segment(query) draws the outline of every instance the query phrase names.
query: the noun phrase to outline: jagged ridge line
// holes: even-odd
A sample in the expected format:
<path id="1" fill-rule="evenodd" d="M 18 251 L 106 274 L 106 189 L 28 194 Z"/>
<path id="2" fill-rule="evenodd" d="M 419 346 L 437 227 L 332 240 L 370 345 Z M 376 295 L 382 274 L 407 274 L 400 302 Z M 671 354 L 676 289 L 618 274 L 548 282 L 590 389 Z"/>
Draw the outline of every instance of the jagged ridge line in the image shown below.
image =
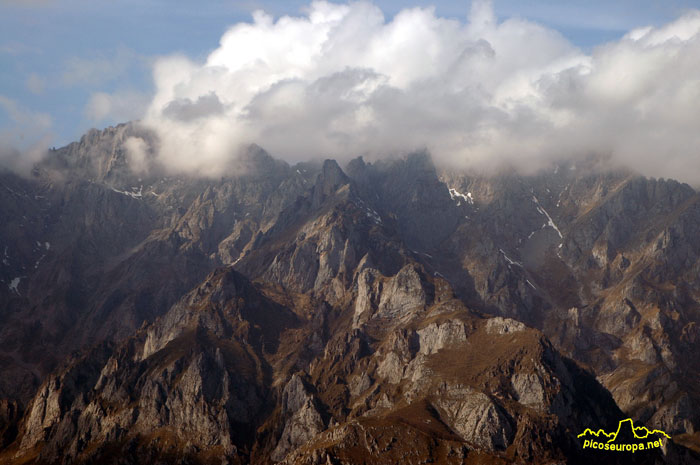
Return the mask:
<path id="1" fill-rule="evenodd" d="M 630 422 L 632 432 L 635 439 L 644 439 L 648 438 L 649 434 L 660 433 L 670 439 L 670 437 L 664 431 L 660 430 L 653 430 L 653 432 L 644 426 L 635 427 L 632 418 L 627 418 L 627 419 L 619 421 L 618 428 L 614 434 L 613 438 L 607 441 L 609 443 L 615 441 L 622 427 L 623 423 Z M 643 436 L 637 434 L 638 430 L 646 431 L 646 434 Z"/>
<path id="2" fill-rule="evenodd" d="M 633 427 L 633 433 L 636 439 L 645 439 L 651 434 L 661 434 L 665 436 L 666 438 L 670 439 L 671 437 L 666 433 L 664 431 L 655 429 L 651 431 L 647 428 L 644 426 L 640 426 L 642 427 Z M 636 430 L 645 430 L 646 434 L 643 436 L 638 436 Z"/>
<path id="3" fill-rule="evenodd" d="M 635 439 L 646 439 L 650 435 L 657 434 L 661 434 L 670 440 L 670 436 L 662 430 L 655 429 L 651 431 L 644 426 L 635 427 L 632 419 L 630 418 L 619 421 L 617 430 L 613 433 L 608 433 L 602 428 L 595 432 L 588 428 L 585 429 L 583 433 L 580 434 L 576 437 L 580 438 L 588 434 L 598 437 L 602 434 L 606 437 L 609 438 L 608 443 L 615 441 L 616 438 L 620 431 L 622 424 L 629 421 L 632 425 L 632 432 Z M 637 431 L 645 431 L 646 434 L 638 436 Z"/>
<path id="4" fill-rule="evenodd" d="M 605 432 L 602 428 L 600 429 L 596 432 L 588 428 L 586 428 L 583 433 L 580 434 L 576 437 L 580 438 L 586 435 L 587 434 L 591 434 L 597 437 L 601 434 L 602 434 L 607 437 L 613 436 L 617 433 L 609 433 Z"/>

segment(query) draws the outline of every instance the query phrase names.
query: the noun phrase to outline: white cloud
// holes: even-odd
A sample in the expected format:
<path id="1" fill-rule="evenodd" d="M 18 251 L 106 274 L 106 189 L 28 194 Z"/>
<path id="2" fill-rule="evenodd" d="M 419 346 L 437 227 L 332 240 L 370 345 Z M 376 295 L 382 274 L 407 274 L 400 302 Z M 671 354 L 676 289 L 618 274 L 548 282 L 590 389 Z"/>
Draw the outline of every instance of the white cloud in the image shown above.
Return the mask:
<path id="1" fill-rule="evenodd" d="M 21 173 L 27 173 L 46 153 L 51 136 L 52 120 L 49 115 L 32 111 L 22 106 L 12 99 L 0 94 L 0 109 L 12 123 L 0 129 L 0 165 L 9 167 Z"/>
<path id="2" fill-rule="evenodd" d="M 125 122 L 140 117 L 145 110 L 148 104 L 148 98 L 141 93 L 129 91 L 122 91 L 113 93 L 97 92 L 92 93 L 84 109 L 84 113 L 87 118 L 94 123 L 99 123 L 107 121 L 111 123 L 118 122 Z"/>
<path id="3" fill-rule="evenodd" d="M 47 131 L 52 127 L 52 120 L 50 116 L 43 113 L 33 112 L 17 103 L 15 100 L 0 94 L 0 108 L 2 108 L 12 122 L 16 124 L 19 127 L 31 127 L 40 132 Z"/>
<path id="4" fill-rule="evenodd" d="M 163 115 L 169 118 L 187 122 L 198 119 L 220 114 L 224 112 L 224 107 L 216 94 L 212 93 L 205 96 L 201 96 L 194 102 L 188 98 L 172 100 L 163 110 Z"/>
<path id="5" fill-rule="evenodd" d="M 637 167 L 646 174 L 700 182 L 700 159 L 695 154 L 700 142 L 700 36 L 700 12 L 692 11 L 664 27 L 634 30 L 622 39 L 585 54 L 552 29 L 519 18 L 497 22 L 490 2 L 475 1 L 467 23 L 438 17 L 432 8 L 407 8 L 388 21 L 377 7 L 365 1 L 341 5 L 314 1 L 302 16 L 274 18 L 258 10 L 250 23 L 235 24 L 222 37 L 218 48 L 201 64 L 182 56 L 162 57 L 154 65 L 156 92 L 142 121 L 161 135 L 159 158 L 173 169 L 216 175 L 226 170 L 238 147 L 254 142 L 288 160 L 330 157 L 345 159 L 359 155 L 380 157 L 427 147 L 439 162 L 488 169 L 506 164 L 525 170 L 536 170 L 559 158 L 597 153 L 609 157 L 613 163 Z M 107 107 L 95 103 L 94 114 Z"/>
<path id="6" fill-rule="evenodd" d="M 146 141 L 139 137 L 129 137 L 123 142 L 126 149 L 129 166 L 135 173 L 146 173 L 148 170 L 148 145 Z"/>

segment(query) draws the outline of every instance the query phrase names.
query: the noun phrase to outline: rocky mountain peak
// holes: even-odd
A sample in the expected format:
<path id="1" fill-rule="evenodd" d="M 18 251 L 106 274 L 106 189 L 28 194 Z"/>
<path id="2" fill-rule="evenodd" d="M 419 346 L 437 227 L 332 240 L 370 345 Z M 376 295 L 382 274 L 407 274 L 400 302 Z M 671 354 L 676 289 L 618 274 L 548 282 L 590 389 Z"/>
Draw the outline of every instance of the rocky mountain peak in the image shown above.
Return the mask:
<path id="1" fill-rule="evenodd" d="M 383 162 L 351 161 L 344 172 L 334 160 L 290 166 L 252 145 L 241 157 L 235 173 L 213 180 L 153 173 L 141 179 L 128 169 L 125 140 L 140 133 L 136 126 L 128 125 L 88 134 L 81 142 L 56 150 L 31 179 L 0 175 L 0 306 L 0 420 L 0 463 L 172 463 L 289 463 L 593 463 L 575 437 L 586 427 L 606 427 L 628 417 L 672 434 L 667 448 L 645 456 L 648 462 L 693 463 L 700 399 L 695 388 L 700 367 L 693 353 L 700 334 L 698 321 L 700 209 L 697 192 L 680 183 L 564 166 L 528 177 L 512 173 L 496 177 L 458 171 L 439 174 L 426 152 Z"/>
<path id="2" fill-rule="evenodd" d="M 253 144 L 246 149 L 241 151 L 236 158 L 233 174 L 239 176 L 248 176 L 256 178 L 265 176 L 272 177 L 276 177 L 282 175 L 289 170 L 289 165 L 283 161 L 275 159 L 270 155 L 260 146 Z"/>
<path id="3" fill-rule="evenodd" d="M 343 171 L 335 160 L 324 160 L 321 170 L 316 179 L 313 196 L 315 205 L 319 205 L 326 198 L 332 195 L 342 186 L 348 184 L 350 180 Z"/>

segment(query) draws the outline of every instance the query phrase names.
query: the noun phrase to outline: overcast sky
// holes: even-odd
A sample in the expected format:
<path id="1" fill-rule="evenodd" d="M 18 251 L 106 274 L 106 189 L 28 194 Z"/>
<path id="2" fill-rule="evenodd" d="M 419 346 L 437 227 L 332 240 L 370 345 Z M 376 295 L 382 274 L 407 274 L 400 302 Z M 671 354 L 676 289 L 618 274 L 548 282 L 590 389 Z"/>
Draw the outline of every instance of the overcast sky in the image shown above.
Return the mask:
<path id="1" fill-rule="evenodd" d="M 553 129 L 566 129 L 574 113 L 613 112 L 609 123 L 625 121 L 632 108 L 653 108 L 658 102 L 643 102 L 633 96 L 613 108 L 599 103 L 610 89 L 610 60 L 627 60 L 631 71 L 655 69 L 657 80 L 671 79 L 671 88 L 686 87 L 677 76 L 658 73 L 660 67 L 680 66 L 689 81 L 700 80 L 695 67 L 685 61 L 697 49 L 693 31 L 699 1 L 624 0 L 618 1 L 497 0 L 474 11 L 469 2 L 380 1 L 321 7 L 298 1 L 206 1 L 200 2 L 136 0 L 0 0 L 0 143 L 24 150 L 49 145 L 60 146 L 76 139 L 90 127 L 102 127 L 133 119 L 144 119 L 163 134 L 182 133 L 215 151 L 230 149 L 231 139 L 222 147 L 202 137 L 202 127 L 219 138 L 218 127 L 225 123 L 269 140 L 272 151 L 285 146 L 283 134 L 298 134 L 328 119 L 328 111 L 344 122 L 351 110 L 354 118 L 383 118 L 379 127 L 391 137 L 408 127 L 439 125 L 440 146 L 419 131 L 410 143 L 426 146 L 444 158 L 460 144 L 468 146 L 472 159 L 500 159 L 523 143 L 514 139 L 528 136 L 526 151 L 541 152 L 571 150 L 561 145 L 549 146 L 534 138 L 551 138 Z M 370 17 L 371 27 L 357 26 L 368 38 L 362 51 L 354 50 L 355 38 L 336 48 L 333 57 L 299 49 L 304 64 L 276 58 L 274 50 L 323 35 L 337 42 L 345 39 L 327 31 L 352 28 L 352 15 Z M 367 142 L 373 135 L 353 121 L 341 138 L 333 127 L 321 128 L 324 137 L 308 140 L 326 153 L 335 151 L 341 142 L 359 141 L 357 152 L 408 149 L 385 142 Z M 340 78 L 364 89 L 362 97 L 323 103 L 315 92 L 324 84 L 341 86 Z M 251 51 L 240 23 L 247 23 L 261 44 L 259 52 L 269 60 L 266 75 L 235 58 Z M 399 118 L 387 109 L 442 101 L 444 105 L 461 98 L 450 110 L 415 115 L 412 121 Z M 277 111 L 281 101 L 288 102 L 291 96 L 310 110 L 305 127 L 289 124 Z M 679 152 L 696 142 L 685 133 L 697 130 L 687 120 L 660 136 L 659 145 L 672 140 Z M 630 152 L 639 146 L 607 136 L 605 143 L 585 149 Z M 600 131 L 590 117 L 576 120 L 584 138 Z M 659 38 L 669 30 L 691 31 L 691 36 L 681 38 L 682 44 Z M 463 126 L 444 131 L 460 118 L 485 130 L 467 135 Z M 679 100 L 696 98 L 695 87 L 675 96 L 665 87 L 658 95 Z M 293 160 L 312 149 L 302 144 L 278 155 Z M 201 76 L 223 67 L 229 71 L 214 83 Z M 376 41 L 389 35 L 402 43 L 377 48 Z M 245 84 L 247 75 L 269 83 L 265 89 Z M 652 56 L 651 47 L 662 56 L 681 56 L 679 63 Z M 645 119 L 636 122 L 664 126 L 669 119 Z M 445 85 L 447 92 L 426 91 L 428 83 Z M 446 76 L 453 74 L 469 84 L 445 83 Z M 488 27 L 474 26 L 473 15 L 481 14 Z M 697 115 L 680 103 L 678 110 L 690 119 Z M 278 21 L 284 14 L 294 17 L 289 28 Z M 419 61 L 423 42 L 434 41 Z M 426 74 L 419 66 L 431 64 L 437 71 Z M 510 139 L 509 143 L 488 142 L 485 137 Z M 413 27 L 423 28 L 425 35 L 404 32 Z M 241 122 L 241 103 L 246 103 L 245 126 Z M 314 22 L 312 12 L 324 17 L 322 26 Z M 682 172 L 688 152 L 676 161 Z M 411 17 L 408 7 L 424 7 Z M 235 78 L 237 87 L 220 83 Z M 402 53 L 409 58 L 391 61 Z M 464 53 L 475 54 L 464 63 Z M 261 9 L 267 16 L 252 16 Z M 410 49 L 411 36 L 418 41 Z M 510 79 L 516 73 L 522 81 Z"/>

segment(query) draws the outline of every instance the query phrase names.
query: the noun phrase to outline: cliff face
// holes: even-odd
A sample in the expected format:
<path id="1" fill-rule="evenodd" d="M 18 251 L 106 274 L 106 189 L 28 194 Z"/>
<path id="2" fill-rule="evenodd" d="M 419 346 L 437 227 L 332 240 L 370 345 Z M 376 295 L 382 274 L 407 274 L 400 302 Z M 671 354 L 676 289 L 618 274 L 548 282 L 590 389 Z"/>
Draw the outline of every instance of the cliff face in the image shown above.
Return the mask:
<path id="1" fill-rule="evenodd" d="M 1 174 L 0 205 L 3 220 L 0 230 L 2 262 L 0 266 L 0 367 L 13 375 L 0 378 L 0 396 L 27 400 L 43 378 L 65 357 L 75 351 L 105 340 L 120 340 L 163 313 L 218 265 L 235 261 L 260 229 L 268 227 L 280 211 L 304 191 L 304 179 L 289 176 L 289 167 L 273 159 L 258 149 L 251 149 L 247 158 L 247 175 L 215 182 L 171 177 L 156 173 L 135 175 L 128 169 L 123 141 L 137 129 L 129 125 L 88 134 L 79 142 L 51 153 L 47 161 L 36 169 L 31 179 L 22 179 L 7 173 Z"/>
<path id="2" fill-rule="evenodd" d="M 461 463 L 464 457 L 485 456 L 507 460 L 543 461 L 564 459 L 577 451 L 572 433 L 590 424 L 609 424 L 622 415 L 609 394 L 592 376 L 558 353 L 542 334 L 511 319 L 478 317 L 457 300 L 445 280 L 428 278 L 417 264 L 408 264 L 394 276 L 374 275 L 385 283 L 378 299 L 397 311 L 387 315 L 381 303 L 366 308 L 364 324 L 353 324 L 353 305 L 336 315 L 328 305 L 293 305 L 294 311 L 278 303 L 231 268 L 217 270 L 155 322 L 113 348 L 103 345 L 74 360 L 46 380 L 30 403 L 12 453 L 16 460 L 32 459 L 39 463 L 119 463 L 118 457 L 149 457 L 153 462 L 179 456 L 192 464 L 225 458 L 233 463 L 266 463 L 271 460 L 289 463 L 313 463 L 319 460 L 376 460 L 384 464 L 406 457 Z M 414 436 L 420 448 L 403 441 Z M 406 289 L 414 291 L 407 299 Z"/>
<path id="3" fill-rule="evenodd" d="M 521 195 L 524 201 L 519 212 L 500 208 L 504 194 L 495 192 L 481 213 L 486 221 L 501 221 L 511 226 L 502 229 L 501 248 L 507 271 L 501 275 L 498 266 L 487 266 L 489 258 L 473 260 L 467 253 L 462 260 L 475 277 L 476 291 L 498 313 L 517 318 L 541 329 L 566 353 L 594 368 L 599 379 L 613 394 L 620 407 L 631 415 L 677 433 L 697 429 L 698 419 L 692 414 L 699 399 L 693 386 L 698 386 L 698 359 L 690 355 L 697 340 L 696 334 L 698 278 L 694 271 L 698 265 L 698 195 L 689 187 L 673 181 L 643 179 L 635 176 L 592 173 L 583 175 L 568 171 L 563 179 L 552 173 L 510 184 L 512 193 L 505 193 L 506 198 Z M 461 178 L 461 189 L 483 188 L 484 180 Z M 524 227 L 523 215 L 534 218 L 541 224 Z M 488 257 L 498 256 L 492 251 Z"/>
<path id="4" fill-rule="evenodd" d="M 692 449 L 700 394 L 700 367 L 693 353 L 697 345 L 700 206 L 692 188 L 672 181 L 643 179 L 626 173 L 602 173 L 588 166 L 562 166 L 534 177 L 504 176 L 489 178 L 436 170 L 427 154 L 371 165 L 357 158 L 343 170 L 334 161 L 290 167 L 254 147 L 240 160 L 240 175 L 216 180 L 173 178 L 159 172 L 134 174 L 121 144 L 140 129 L 128 125 L 88 134 L 80 142 L 51 153 L 30 179 L 1 175 L 0 206 L 5 221 L 0 227 L 4 256 L 0 272 L 0 367 L 6 375 L 0 381 L 0 460 L 9 463 L 223 463 L 395 463 L 399 461 L 450 463 L 576 463 L 589 461 L 575 436 L 587 427 L 611 427 L 627 416 L 665 430 Z M 691 450 L 672 444 L 664 451 L 647 454 L 645 460 L 684 463 L 693 460 Z"/>

